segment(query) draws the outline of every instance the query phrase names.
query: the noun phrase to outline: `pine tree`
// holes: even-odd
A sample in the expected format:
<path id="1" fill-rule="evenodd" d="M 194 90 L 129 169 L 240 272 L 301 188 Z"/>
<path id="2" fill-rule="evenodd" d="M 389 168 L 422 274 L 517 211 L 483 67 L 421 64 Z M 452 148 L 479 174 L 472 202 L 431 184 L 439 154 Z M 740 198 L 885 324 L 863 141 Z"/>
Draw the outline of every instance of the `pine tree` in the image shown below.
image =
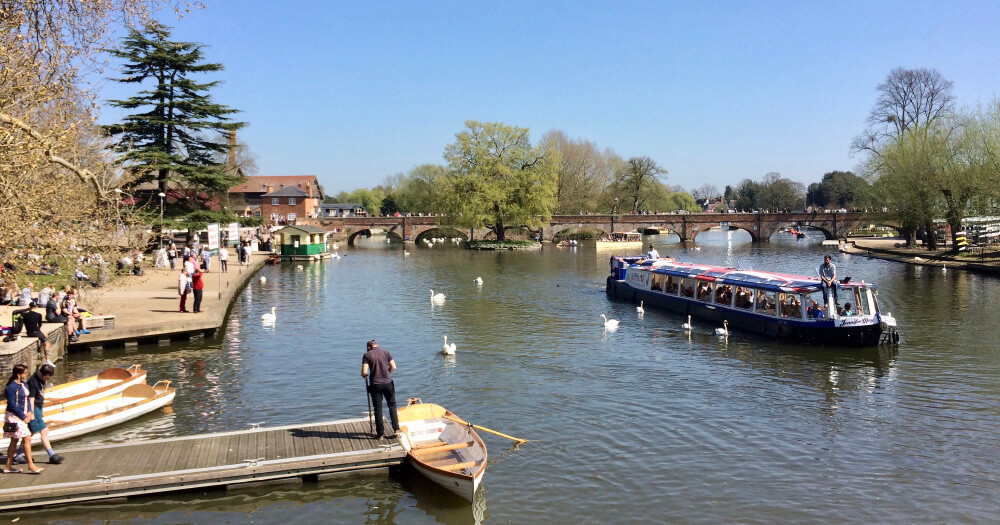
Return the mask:
<path id="1" fill-rule="evenodd" d="M 109 50 L 112 55 L 126 62 L 122 68 L 123 78 L 111 80 L 141 85 L 151 79 L 153 84 L 127 100 L 109 100 L 110 105 L 130 110 L 150 108 L 147 112 L 128 115 L 123 123 L 105 126 L 105 130 L 112 135 L 120 135 L 118 148 L 124 155 L 124 161 L 136 175 L 136 183 L 157 181 L 160 192 L 167 192 L 169 180 L 188 190 L 188 195 L 194 197 L 203 192 L 209 195 L 224 193 L 243 178 L 240 174 L 228 170 L 215 159 L 224 158 L 230 147 L 224 138 L 247 123 L 232 121 L 230 116 L 239 111 L 214 102 L 208 93 L 219 81 L 199 83 L 189 78 L 190 74 L 223 71 L 223 65 L 216 63 L 205 63 L 202 44 L 170 41 L 170 28 L 154 22 L 146 25 L 143 31 L 132 29 L 118 50 Z M 210 139 L 217 131 L 219 140 Z"/>

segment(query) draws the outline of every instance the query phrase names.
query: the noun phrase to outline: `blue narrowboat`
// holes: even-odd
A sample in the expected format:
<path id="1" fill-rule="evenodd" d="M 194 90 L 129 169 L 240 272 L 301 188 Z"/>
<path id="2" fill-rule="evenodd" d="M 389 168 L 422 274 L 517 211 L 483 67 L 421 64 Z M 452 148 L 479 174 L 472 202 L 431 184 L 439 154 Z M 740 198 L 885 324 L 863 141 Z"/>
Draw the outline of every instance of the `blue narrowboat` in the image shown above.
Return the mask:
<path id="1" fill-rule="evenodd" d="M 663 309 L 709 322 L 716 327 L 728 326 L 745 332 L 758 334 L 766 337 L 820 345 L 847 346 L 874 346 L 885 343 L 897 343 L 899 339 L 895 318 L 879 310 L 875 284 L 846 280 L 837 284 L 837 301 L 823 289 L 819 278 L 679 262 L 669 258 L 648 259 L 638 256 L 610 257 L 611 274 L 607 279 L 606 290 L 609 296 Z"/>

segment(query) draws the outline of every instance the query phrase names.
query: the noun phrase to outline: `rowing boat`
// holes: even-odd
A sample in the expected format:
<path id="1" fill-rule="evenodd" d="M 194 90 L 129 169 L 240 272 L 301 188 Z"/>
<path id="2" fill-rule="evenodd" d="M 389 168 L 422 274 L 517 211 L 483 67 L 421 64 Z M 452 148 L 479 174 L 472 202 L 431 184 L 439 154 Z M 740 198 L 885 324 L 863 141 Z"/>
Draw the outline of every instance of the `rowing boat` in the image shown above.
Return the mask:
<path id="1" fill-rule="evenodd" d="M 46 390 L 45 397 L 44 416 L 63 411 L 67 406 L 99 397 L 103 397 L 121 392 L 130 386 L 145 383 L 146 373 L 138 363 L 127 368 L 114 367 L 105 369 L 93 376 L 54 386 Z M 0 411 L 5 410 L 6 406 L 4 402 L 0 407 Z"/>
<path id="2" fill-rule="evenodd" d="M 70 406 L 61 412 L 43 416 L 49 429 L 49 441 L 55 441 L 67 439 L 123 423 L 154 411 L 173 402 L 176 390 L 169 386 L 170 381 L 160 381 L 151 387 L 145 384 L 134 384 L 115 394 L 87 401 L 81 401 Z M 40 439 L 40 434 L 35 434 L 32 439 L 37 443 Z"/>
<path id="3" fill-rule="evenodd" d="M 487 458 L 486 446 L 472 427 L 459 423 L 455 414 L 436 404 L 416 402 L 397 410 L 402 433 L 400 440 L 408 455 L 409 462 L 416 470 L 435 483 L 449 491 L 471 502 L 485 473 Z"/>

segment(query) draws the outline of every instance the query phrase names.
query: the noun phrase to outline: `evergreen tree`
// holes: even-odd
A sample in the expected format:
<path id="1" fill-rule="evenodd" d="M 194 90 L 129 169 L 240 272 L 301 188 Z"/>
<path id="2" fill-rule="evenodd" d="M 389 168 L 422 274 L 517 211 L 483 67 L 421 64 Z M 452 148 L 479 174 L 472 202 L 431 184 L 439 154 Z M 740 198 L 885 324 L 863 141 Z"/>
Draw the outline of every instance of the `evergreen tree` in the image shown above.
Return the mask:
<path id="1" fill-rule="evenodd" d="M 153 84 L 127 100 L 109 100 L 108 104 L 129 110 L 150 108 L 146 112 L 128 115 L 123 123 L 105 126 L 105 130 L 112 135 L 120 135 L 119 147 L 125 161 L 137 174 L 136 183 L 157 181 L 160 192 L 166 192 L 168 179 L 189 191 L 187 196 L 196 198 L 201 192 L 212 194 L 224 193 L 243 178 L 215 159 L 224 158 L 230 147 L 226 140 L 228 134 L 246 125 L 230 118 L 237 110 L 214 102 L 208 93 L 219 81 L 200 83 L 189 78 L 190 74 L 223 71 L 223 65 L 216 63 L 205 63 L 201 44 L 169 41 L 170 28 L 154 22 L 146 25 L 143 31 L 132 29 L 124 40 L 120 49 L 110 51 L 112 55 L 125 61 L 119 82 L 141 85 L 149 79 Z M 214 141 L 209 138 L 214 132 L 221 134 Z"/>

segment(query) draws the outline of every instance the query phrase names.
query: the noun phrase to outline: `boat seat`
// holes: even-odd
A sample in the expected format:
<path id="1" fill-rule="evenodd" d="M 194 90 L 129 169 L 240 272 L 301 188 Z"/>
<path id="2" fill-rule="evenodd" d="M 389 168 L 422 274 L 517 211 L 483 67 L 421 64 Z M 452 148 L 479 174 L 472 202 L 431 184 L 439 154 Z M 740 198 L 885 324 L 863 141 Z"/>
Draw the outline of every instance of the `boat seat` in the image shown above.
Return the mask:
<path id="1" fill-rule="evenodd" d="M 412 450 L 414 451 L 439 447 L 443 446 L 448 445 L 448 442 L 439 440 L 412 445 Z"/>
<path id="2" fill-rule="evenodd" d="M 452 471 L 459 470 L 472 467 L 477 463 L 474 461 L 468 461 L 470 462 L 456 463 L 451 465 L 436 467 L 441 470 Z"/>
<path id="3" fill-rule="evenodd" d="M 426 454 L 443 452 L 472 447 L 476 443 L 473 441 L 463 442 L 465 443 L 444 444 L 427 447 L 419 447 L 421 448 L 414 447 L 413 453 L 418 454 Z"/>

